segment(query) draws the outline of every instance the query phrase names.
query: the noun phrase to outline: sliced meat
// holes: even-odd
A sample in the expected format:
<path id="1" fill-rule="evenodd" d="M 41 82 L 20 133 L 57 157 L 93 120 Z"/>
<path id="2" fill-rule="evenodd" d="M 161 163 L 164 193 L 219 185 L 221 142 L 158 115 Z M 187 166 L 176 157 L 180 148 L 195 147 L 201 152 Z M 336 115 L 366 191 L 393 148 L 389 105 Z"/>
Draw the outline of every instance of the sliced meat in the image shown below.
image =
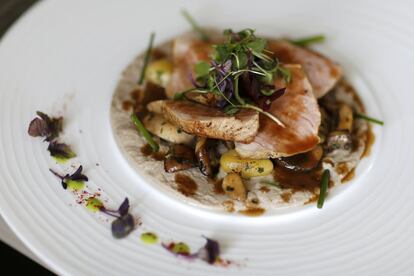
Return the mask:
<path id="1" fill-rule="evenodd" d="M 145 117 L 143 121 L 144 125 L 148 131 L 157 136 L 167 141 L 178 144 L 191 144 L 195 137 L 191 135 L 184 132 L 177 126 L 167 121 L 162 115 L 156 114 L 150 114 Z"/>
<path id="2" fill-rule="evenodd" d="M 312 92 L 312 87 L 300 65 L 286 65 L 285 67 L 292 73 L 292 80 L 288 86 L 284 95 L 273 102 L 269 111 L 278 118 L 286 125 L 284 129 L 267 117 L 260 115 L 260 126 L 259 131 L 252 142 L 248 144 L 236 143 L 236 150 L 242 157 L 258 159 L 267 158 L 274 158 L 293 155 L 311 150 L 319 143 L 318 130 L 321 120 L 321 116 L 316 99 Z"/>
<path id="3" fill-rule="evenodd" d="M 218 109 L 187 101 L 179 101 L 165 100 L 163 106 L 163 112 L 166 119 L 186 132 L 197 136 L 248 143 L 253 140 L 257 133 L 259 126 L 259 117 L 258 112 L 251 110 L 244 109 L 235 114 L 230 116 Z"/>
<path id="4" fill-rule="evenodd" d="M 213 50 L 212 45 L 219 42 L 221 38 L 215 32 L 211 32 L 213 39 L 212 41 L 207 43 L 197 39 L 190 35 L 184 35 L 175 39 L 173 43 L 173 57 L 174 69 L 169 83 L 166 88 L 167 97 L 172 98 L 175 94 L 194 87 L 189 77 L 193 74 L 194 69 L 194 65 L 201 61 L 208 61 L 210 60 L 209 56 Z"/>
<path id="5" fill-rule="evenodd" d="M 329 59 L 307 48 L 297 46 L 287 41 L 281 40 L 269 40 L 268 45 L 268 49 L 273 52 L 275 55 L 281 62 L 291 64 L 301 64 L 313 88 L 313 92 L 316 97 L 319 98 L 323 96 L 333 88 L 336 83 L 342 76 L 342 68 L 337 64 L 333 62 Z"/>

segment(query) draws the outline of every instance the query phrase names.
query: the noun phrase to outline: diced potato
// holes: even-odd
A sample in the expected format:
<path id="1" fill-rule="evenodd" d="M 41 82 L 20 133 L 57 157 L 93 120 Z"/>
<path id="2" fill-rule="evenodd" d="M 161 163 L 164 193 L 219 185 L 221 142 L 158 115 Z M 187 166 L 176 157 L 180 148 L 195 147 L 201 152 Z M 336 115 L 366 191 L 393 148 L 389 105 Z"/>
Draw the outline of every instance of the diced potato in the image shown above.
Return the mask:
<path id="1" fill-rule="evenodd" d="M 244 201 L 246 198 L 246 190 L 243 182 L 241 177 L 237 174 L 235 173 L 231 173 L 224 177 L 222 184 L 222 187 L 225 193 L 232 199 Z"/>
<path id="2" fill-rule="evenodd" d="M 228 173 L 234 172 L 235 173 L 240 173 L 243 178 L 249 178 L 259 176 L 264 176 L 270 174 L 273 170 L 273 163 L 268 159 L 246 159 L 240 158 L 235 150 L 231 150 L 226 152 L 221 156 L 220 160 L 220 164 L 223 170 Z"/>
<path id="3" fill-rule="evenodd" d="M 170 80 L 173 69 L 173 63 L 166 59 L 161 59 L 152 62 L 149 64 L 146 70 L 146 78 L 147 80 L 165 88 Z"/>
<path id="4" fill-rule="evenodd" d="M 340 107 L 339 112 L 339 116 L 338 129 L 341 130 L 347 130 L 350 132 L 352 131 L 353 119 L 353 112 L 350 106 L 346 104 L 342 104 Z"/>

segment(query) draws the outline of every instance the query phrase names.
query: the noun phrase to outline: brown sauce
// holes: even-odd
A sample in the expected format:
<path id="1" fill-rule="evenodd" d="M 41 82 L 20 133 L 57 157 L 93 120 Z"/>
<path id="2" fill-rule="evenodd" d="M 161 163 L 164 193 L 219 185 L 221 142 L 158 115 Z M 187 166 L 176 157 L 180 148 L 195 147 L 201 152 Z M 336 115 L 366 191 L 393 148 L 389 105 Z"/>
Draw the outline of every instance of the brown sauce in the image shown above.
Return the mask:
<path id="1" fill-rule="evenodd" d="M 264 193 L 268 193 L 270 190 L 267 186 L 261 186 L 259 190 Z"/>
<path id="2" fill-rule="evenodd" d="M 127 100 L 125 101 L 123 101 L 122 104 L 122 108 L 124 111 L 128 111 L 132 108 L 133 104 L 131 101 Z"/>
<path id="3" fill-rule="evenodd" d="M 160 151 L 156 152 L 153 152 L 151 146 L 148 144 L 145 145 L 140 148 L 141 153 L 145 156 L 150 157 L 158 161 L 161 161 L 165 159 L 165 153 Z"/>
<path id="4" fill-rule="evenodd" d="M 295 172 L 276 166 L 274 170 L 274 178 L 276 182 L 280 183 L 281 188 L 286 189 L 290 189 L 294 192 L 301 191 L 308 191 L 314 193 L 316 188 L 320 187 L 321 172 L 319 168 L 312 171 L 304 173 Z"/>
<path id="5" fill-rule="evenodd" d="M 215 180 L 209 179 L 209 184 L 210 182 L 213 186 L 213 192 L 216 194 L 224 194 L 224 189 L 223 191 L 222 185 L 223 179 L 217 179 Z"/>
<path id="6" fill-rule="evenodd" d="M 254 217 L 262 215 L 265 211 L 265 209 L 257 207 L 253 208 L 248 208 L 244 210 L 239 211 L 239 213 L 244 214 L 242 215 L 250 216 Z"/>
<path id="7" fill-rule="evenodd" d="M 225 207 L 227 212 L 234 212 L 235 210 L 234 206 L 234 202 L 231 200 L 227 200 L 222 203 L 224 207 Z"/>
<path id="8" fill-rule="evenodd" d="M 373 145 L 375 141 L 375 136 L 373 132 L 372 133 L 372 128 L 369 124 L 366 136 L 366 142 L 364 151 L 361 157 L 361 159 L 368 156 L 370 153 Z"/>
<path id="9" fill-rule="evenodd" d="M 281 197 L 284 202 L 289 203 L 292 196 L 292 193 L 288 192 L 285 192 L 281 194 Z"/>
<path id="10" fill-rule="evenodd" d="M 355 175 L 355 168 L 353 169 L 346 174 L 342 179 L 341 182 L 344 183 L 349 181 L 353 179 Z"/>
<path id="11" fill-rule="evenodd" d="M 317 201 L 319 197 L 320 196 L 315 194 L 313 195 L 312 196 L 312 197 L 308 199 L 309 200 L 304 203 L 304 204 L 308 204 L 313 203 Z"/>
<path id="12" fill-rule="evenodd" d="M 186 196 L 190 196 L 194 195 L 197 190 L 198 187 L 195 181 L 190 177 L 184 174 L 178 173 L 175 176 L 175 183 L 176 181 L 178 187 L 178 191 L 182 193 L 182 194 Z"/>

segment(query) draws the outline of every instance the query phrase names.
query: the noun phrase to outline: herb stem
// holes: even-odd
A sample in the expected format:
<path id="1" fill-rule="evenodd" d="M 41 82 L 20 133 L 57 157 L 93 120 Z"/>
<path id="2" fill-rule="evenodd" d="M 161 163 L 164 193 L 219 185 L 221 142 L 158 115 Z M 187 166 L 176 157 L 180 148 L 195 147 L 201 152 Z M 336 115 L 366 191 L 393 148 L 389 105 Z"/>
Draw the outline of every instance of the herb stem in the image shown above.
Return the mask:
<path id="1" fill-rule="evenodd" d="M 356 113 L 354 114 L 356 118 L 365 120 L 371 122 L 381 125 L 384 125 L 384 122 L 380 120 L 370 117 L 360 113 Z"/>
<path id="2" fill-rule="evenodd" d="M 243 106 L 245 105 L 245 101 L 240 97 L 239 92 L 238 86 L 239 80 L 239 76 L 238 76 L 234 78 L 234 91 L 235 95 L 234 93 L 236 99 L 239 103 L 239 104 Z"/>
<path id="3" fill-rule="evenodd" d="M 61 180 L 65 179 L 64 178 L 64 177 L 58 174 L 58 173 L 51 169 L 48 170 Z"/>
<path id="4" fill-rule="evenodd" d="M 244 105 L 237 106 L 235 107 L 242 108 L 251 109 L 255 110 L 264 115 L 268 117 L 275 122 L 280 126 L 284 128 L 285 128 L 285 125 L 276 117 L 272 114 L 263 110 L 260 108 L 256 106 L 248 104 L 244 104 Z"/>
<path id="5" fill-rule="evenodd" d="M 234 106 L 234 105 L 225 95 L 221 90 L 219 87 L 219 83 L 221 83 L 220 81 L 218 84 L 216 79 L 214 80 L 215 82 L 215 86 L 219 92 L 219 93 L 230 105 Z"/>
<path id="6" fill-rule="evenodd" d="M 303 47 L 307 46 L 311 44 L 317 43 L 321 43 L 325 41 L 325 36 L 323 35 L 315 35 L 313 36 L 305 37 L 300 39 L 290 40 L 291 43 L 296 45 L 299 46 Z"/>
<path id="7" fill-rule="evenodd" d="M 189 23 L 192 27 L 195 32 L 197 32 L 201 40 L 205 42 L 208 42 L 210 39 L 208 35 L 206 33 L 198 24 L 195 20 L 186 10 L 182 10 L 181 12 L 184 17 Z"/>
<path id="8" fill-rule="evenodd" d="M 144 62 L 141 72 L 140 77 L 138 83 L 139 85 L 143 84 L 143 82 L 145 78 L 145 74 L 149 61 L 151 55 L 152 47 L 153 49 L 153 44 L 155 37 L 155 33 L 151 33 L 150 38 L 150 39 L 147 50 L 145 55 Z"/>
<path id="9" fill-rule="evenodd" d="M 152 136 L 148 131 L 143 124 L 138 118 L 136 115 L 137 114 L 132 114 L 131 117 L 131 119 L 135 125 L 140 134 L 141 134 L 151 147 L 154 152 L 158 152 L 159 148 L 159 145 L 154 141 Z"/>
<path id="10" fill-rule="evenodd" d="M 325 169 L 323 173 L 321 181 L 320 192 L 317 204 L 317 206 L 320 210 L 323 206 L 324 202 L 327 195 L 327 191 L 330 178 L 330 171 L 327 169 Z"/>

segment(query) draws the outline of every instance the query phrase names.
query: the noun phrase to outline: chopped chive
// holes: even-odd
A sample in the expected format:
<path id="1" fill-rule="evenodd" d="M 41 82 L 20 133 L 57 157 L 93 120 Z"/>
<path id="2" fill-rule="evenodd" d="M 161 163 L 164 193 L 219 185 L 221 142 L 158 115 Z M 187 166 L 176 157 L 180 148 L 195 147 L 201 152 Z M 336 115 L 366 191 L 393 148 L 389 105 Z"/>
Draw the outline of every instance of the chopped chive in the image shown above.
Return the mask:
<path id="1" fill-rule="evenodd" d="M 147 50 L 145 55 L 144 62 L 141 72 L 140 77 L 138 83 L 140 86 L 143 82 L 145 77 L 145 74 L 148 64 L 151 54 L 152 48 L 153 48 L 153 44 L 155 37 L 155 33 L 151 33 L 150 39 Z"/>
<path id="2" fill-rule="evenodd" d="M 363 119 L 367 121 L 375 123 L 380 125 L 384 125 L 384 122 L 380 120 L 370 117 L 367 116 L 363 114 L 359 113 L 355 113 L 355 117 L 361 119 Z"/>
<path id="3" fill-rule="evenodd" d="M 323 173 L 321 181 L 320 192 L 317 204 L 317 206 L 320 210 L 323 206 L 324 202 L 327 195 L 327 191 L 330 178 L 330 171 L 327 169 L 325 169 Z"/>
<path id="4" fill-rule="evenodd" d="M 153 140 L 152 136 L 148 131 L 143 124 L 134 113 L 131 115 L 131 119 L 135 125 L 140 134 L 141 134 L 151 147 L 154 152 L 158 152 L 159 148 L 159 145 Z"/>
<path id="5" fill-rule="evenodd" d="M 323 35 L 317 35 L 313 36 L 305 37 L 303 38 L 294 40 L 290 40 L 290 42 L 298 46 L 302 46 L 303 47 L 307 46 L 311 44 L 317 43 L 321 43 L 325 41 L 325 36 Z"/>
<path id="6" fill-rule="evenodd" d="M 210 39 L 208 35 L 206 33 L 198 24 L 194 19 L 186 10 L 182 10 L 181 12 L 184 17 L 189 23 L 192 27 L 195 32 L 197 32 L 201 40 L 208 42 Z"/>
<path id="7" fill-rule="evenodd" d="M 259 183 L 268 185 L 278 187 L 280 188 L 280 183 L 275 181 L 270 181 L 264 180 L 266 181 L 262 181 Z"/>

